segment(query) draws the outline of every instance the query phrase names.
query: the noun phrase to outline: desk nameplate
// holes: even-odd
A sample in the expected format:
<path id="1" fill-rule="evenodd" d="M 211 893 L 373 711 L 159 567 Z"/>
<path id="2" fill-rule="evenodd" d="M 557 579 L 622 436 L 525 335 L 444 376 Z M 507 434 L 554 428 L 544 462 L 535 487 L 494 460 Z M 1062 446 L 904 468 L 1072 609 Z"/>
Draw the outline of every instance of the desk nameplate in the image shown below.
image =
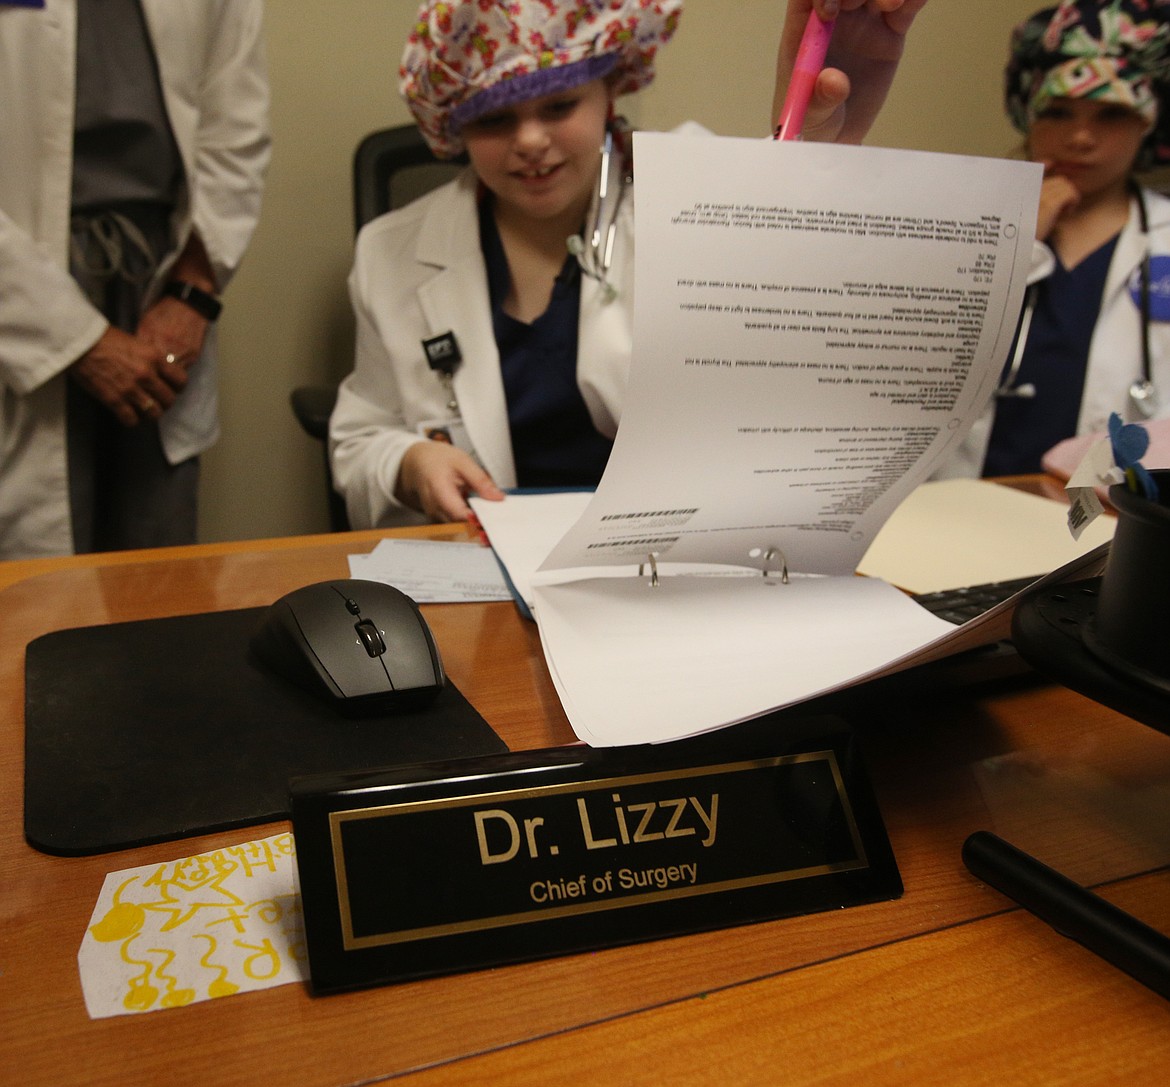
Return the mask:
<path id="1" fill-rule="evenodd" d="M 683 743 L 624 749 L 563 748 L 401 768 L 367 775 L 306 779 L 293 783 L 293 814 L 314 989 L 324 991 L 481 967 L 846 906 L 900 895 L 901 884 L 879 815 L 847 732 L 776 719 L 771 732 L 758 724 Z"/>

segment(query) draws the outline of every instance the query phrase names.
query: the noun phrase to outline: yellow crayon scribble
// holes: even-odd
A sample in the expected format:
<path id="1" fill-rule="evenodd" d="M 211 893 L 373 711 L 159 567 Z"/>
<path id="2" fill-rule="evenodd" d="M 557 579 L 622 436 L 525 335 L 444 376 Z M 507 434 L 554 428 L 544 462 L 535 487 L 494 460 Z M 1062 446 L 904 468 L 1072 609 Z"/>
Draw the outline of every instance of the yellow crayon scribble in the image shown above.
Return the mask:
<path id="1" fill-rule="evenodd" d="M 167 866 L 160 866 L 156 872 L 143 883 L 145 887 L 159 887 L 161 901 L 148 903 L 145 908 L 171 915 L 160 927 L 161 932 L 171 931 L 187 922 L 201 909 L 209 908 L 218 910 L 243 905 L 243 900 L 223 885 L 238 867 L 235 863 L 221 863 L 185 873 L 187 878 L 179 878 L 178 871 L 168 877 Z"/>
<path id="2" fill-rule="evenodd" d="M 131 937 L 120 947 L 120 958 L 129 965 L 145 967 L 142 974 L 129 980 L 129 990 L 122 1001 L 128 1011 L 146 1011 L 153 1005 L 159 994 L 158 989 L 148 983 L 154 965 L 148 960 L 138 960 L 130 956 L 129 949 L 135 937 Z"/>
<path id="3" fill-rule="evenodd" d="M 207 991 L 210 998 L 217 998 L 232 995 L 239 991 L 239 986 L 227 979 L 229 971 L 226 966 L 212 962 L 211 957 L 218 946 L 216 940 L 208 933 L 197 933 L 196 938 L 208 939 L 209 947 L 200 960 L 200 964 L 206 968 L 217 972 L 218 976 L 209 983 Z"/>
<path id="4" fill-rule="evenodd" d="M 224 916 L 218 918 L 207 922 L 208 926 L 222 924 L 231 924 L 238 934 L 243 934 L 246 930 L 246 922 L 248 919 L 248 913 L 240 914 L 233 908 L 228 908 L 224 910 Z"/>
<path id="5" fill-rule="evenodd" d="M 94 938 L 101 942 L 114 942 L 132 937 L 142 928 L 145 920 L 145 911 L 136 903 L 119 901 L 121 894 L 137 877 L 131 877 L 119 886 L 113 896 L 113 904 L 100 921 L 90 927 L 90 931 Z"/>
<path id="6" fill-rule="evenodd" d="M 169 949 L 157 948 L 150 948 L 150 953 L 163 955 L 163 963 L 156 967 L 156 976 L 166 984 L 166 992 L 161 1001 L 163 1007 L 177 1007 L 184 1006 L 192 1002 L 196 993 L 191 988 L 177 989 L 178 979 L 166 973 L 166 969 L 176 957 L 174 952 Z"/>
<path id="7" fill-rule="evenodd" d="M 251 950 L 255 952 L 244 960 L 243 968 L 246 976 L 253 980 L 267 980 L 273 978 L 280 972 L 281 962 L 279 953 L 270 940 L 266 937 L 259 945 L 249 944 L 239 940 L 234 941 L 235 945 L 245 950 Z M 263 973 L 263 967 L 254 965 L 267 959 L 269 964 L 267 971 Z"/>
<path id="8" fill-rule="evenodd" d="M 284 912 L 284 907 L 279 899 L 291 896 L 280 896 L 274 899 L 261 900 L 250 904 L 248 908 L 250 911 L 254 910 L 262 921 L 269 925 L 274 925 L 282 919 Z"/>

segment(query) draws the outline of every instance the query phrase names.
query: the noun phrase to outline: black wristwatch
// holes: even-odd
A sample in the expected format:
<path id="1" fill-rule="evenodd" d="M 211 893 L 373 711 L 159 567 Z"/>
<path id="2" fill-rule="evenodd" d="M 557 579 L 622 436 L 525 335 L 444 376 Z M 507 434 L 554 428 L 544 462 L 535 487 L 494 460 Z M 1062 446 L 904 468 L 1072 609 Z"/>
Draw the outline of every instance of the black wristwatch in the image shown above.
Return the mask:
<path id="1" fill-rule="evenodd" d="M 222 310 L 222 303 L 211 294 L 186 281 L 178 280 L 171 280 L 165 285 L 163 293 L 182 302 L 210 322 L 215 322 Z"/>

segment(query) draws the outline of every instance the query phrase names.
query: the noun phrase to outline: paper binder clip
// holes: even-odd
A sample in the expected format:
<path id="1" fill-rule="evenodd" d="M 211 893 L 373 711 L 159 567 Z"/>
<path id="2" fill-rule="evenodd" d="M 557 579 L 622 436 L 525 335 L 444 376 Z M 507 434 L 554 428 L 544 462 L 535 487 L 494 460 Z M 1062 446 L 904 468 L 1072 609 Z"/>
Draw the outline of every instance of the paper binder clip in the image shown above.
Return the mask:
<path id="1" fill-rule="evenodd" d="M 651 552 L 647 554 L 647 560 L 639 565 L 638 571 L 639 577 L 643 575 L 647 562 L 650 567 L 650 587 L 657 587 L 659 583 L 659 578 L 655 553 Z"/>
<path id="2" fill-rule="evenodd" d="M 765 564 L 762 572 L 764 580 L 770 584 L 777 584 L 770 580 L 770 575 L 775 572 L 766 565 L 777 555 L 780 559 L 780 584 L 789 584 L 789 573 L 787 561 L 783 551 L 777 548 L 769 548 L 766 552 L 763 560 Z"/>

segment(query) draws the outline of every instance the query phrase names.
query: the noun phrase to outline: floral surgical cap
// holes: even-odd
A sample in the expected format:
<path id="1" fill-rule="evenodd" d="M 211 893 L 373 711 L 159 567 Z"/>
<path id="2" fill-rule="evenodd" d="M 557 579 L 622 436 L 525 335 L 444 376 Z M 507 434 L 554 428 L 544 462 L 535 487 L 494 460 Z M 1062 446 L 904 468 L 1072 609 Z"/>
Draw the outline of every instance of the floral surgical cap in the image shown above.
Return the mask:
<path id="1" fill-rule="evenodd" d="M 1139 114 L 1151 129 L 1142 154 L 1143 164 L 1170 161 L 1170 0 L 1064 0 L 1059 5 L 1039 11 L 1014 30 L 1005 78 L 1005 102 L 1008 115 L 1016 129 L 1026 134 L 1037 116 L 1056 98 L 1088 98 L 1124 105 Z"/>
<path id="2" fill-rule="evenodd" d="M 481 116 L 533 98 L 568 90 L 612 73 L 618 95 L 646 86 L 653 78 L 656 50 L 673 35 L 681 14 L 682 0 L 427 0 L 420 7 L 404 50 L 399 73 L 400 89 L 425 139 L 439 157 L 451 157 L 463 150 L 460 128 Z"/>

